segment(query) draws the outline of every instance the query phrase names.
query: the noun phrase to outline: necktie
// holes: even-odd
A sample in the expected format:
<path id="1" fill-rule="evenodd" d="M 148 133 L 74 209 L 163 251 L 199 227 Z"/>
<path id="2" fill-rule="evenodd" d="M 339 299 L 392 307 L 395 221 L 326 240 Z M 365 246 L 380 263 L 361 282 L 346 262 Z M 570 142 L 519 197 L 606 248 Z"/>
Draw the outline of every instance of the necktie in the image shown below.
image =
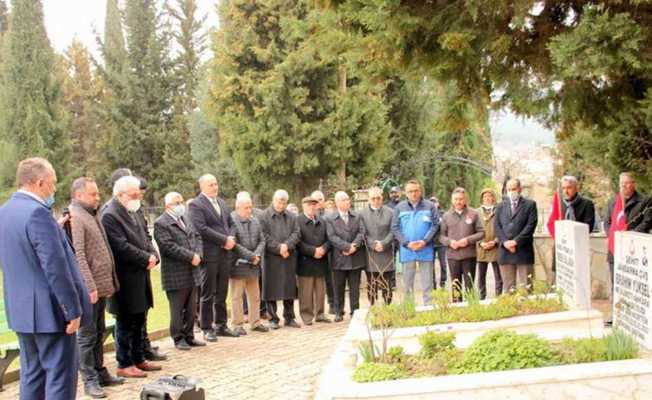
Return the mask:
<path id="1" fill-rule="evenodd" d="M 218 216 L 221 216 L 221 210 L 219 205 L 216 199 L 211 199 L 211 201 L 216 212 L 217 212 Z"/>

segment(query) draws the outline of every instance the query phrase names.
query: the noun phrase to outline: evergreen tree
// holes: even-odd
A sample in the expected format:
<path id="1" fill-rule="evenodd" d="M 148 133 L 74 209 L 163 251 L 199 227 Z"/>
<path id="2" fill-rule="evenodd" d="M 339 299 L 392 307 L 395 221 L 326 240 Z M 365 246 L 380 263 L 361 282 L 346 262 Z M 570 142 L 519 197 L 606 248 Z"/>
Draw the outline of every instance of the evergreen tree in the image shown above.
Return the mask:
<path id="1" fill-rule="evenodd" d="M 126 59 L 121 71 L 117 68 L 107 68 L 104 72 L 110 98 L 105 107 L 112 130 L 110 139 L 106 145 L 106 152 L 111 168 L 126 167 L 148 180 L 151 189 L 148 193 L 150 204 L 160 198 L 171 184 L 171 177 L 166 175 L 161 168 L 164 162 L 173 117 L 172 108 L 172 98 L 174 91 L 174 84 L 171 74 L 173 64 L 169 52 L 170 35 L 168 27 L 161 18 L 161 14 L 153 0 L 127 0 L 124 12 L 124 26 L 126 34 Z M 108 43 L 104 43 L 103 55 L 107 58 L 107 50 Z M 116 32 L 118 23 L 114 22 Z"/>
<path id="2" fill-rule="evenodd" d="M 72 145 L 72 164 L 76 176 L 85 175 L 94 176 L 99 171 L 103 170 L 102 157 L 97 146 L 103 135 L 102 122 L 98 113 L 97 107 L 102 99 L 103 83 L 98 75 L 91 65 L 91 57 L 86 47 L 75 38 L 65 52 L 64 56 L 60 58 L 62 73 L 64 106 L 70 118 L 70 123 L 67 128 L 70 133 Z"/>
<path id="3" fill-rule="evenodd" d="M 61 102 L 60 84 L 54 76 L 55 56 L 45 32 L 41 0 L 13 0 L 10 29 L 5 34 L 5 46 L 2 67 L 2 90 L 0 94 L 0 137 L 3 141 L 14 143 L 17 149 L 16 157 L 43 156 L 51 161 L 58 173 L 61 187 L 67 188 L 70 180 L 68 175 L 70 166 L 71 145 L 69 136 L 65 130 L 66 118 Z"/>
<path id="4" fill-rule="evenodd" d="M 126 62 L 127 56 L 122 21 L 121 9 L 119 9 L 118 0 L 107 0 L 106 5 L 106 12 L 104 34 L 103 42 L 101 47 L 103 54 L 105 67 L 109 75 L 115 76 L 121 73 Z"/>
<path id="5" fill-rule="evenodd" d="M 232 154 L 239 172 L 254 189 L 267 192 L 282 186 L 300 196 L 317 186 L 320 178 L 333 178 L 343 170 L 349 187 L 371 182 L 380 171 L 387 149 L 389 129 L 386 106 L 383 101 L 383 84 L 373 85 L 358 74 L 353 66 L 331 57 L 316 46 L 307 45 L 307 40 L 316 27 L 310 15 L 312 10 L 305 1 L 253 0 L 233 0 L 220 3 L 220 30 L 215 34 L 214 48 L 215 58 L 211 72 L 211 114 L 219 128 L 222 154 Z"/>

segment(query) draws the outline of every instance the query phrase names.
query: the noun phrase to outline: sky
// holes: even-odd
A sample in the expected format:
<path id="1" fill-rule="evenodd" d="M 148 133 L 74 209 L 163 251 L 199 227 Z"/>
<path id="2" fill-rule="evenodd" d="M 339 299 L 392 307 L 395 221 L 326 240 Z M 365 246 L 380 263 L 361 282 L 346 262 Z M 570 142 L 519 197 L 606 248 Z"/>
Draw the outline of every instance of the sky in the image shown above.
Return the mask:
<path id="1" fill-rule="evenodd" d="M 59 52 L 63 52 L 72 41 L 76 37 L 90 49 L 93 54 L 97 54 L 97 46 L 94 31 L 102 33 L 104 28 L 105 8 L 106 0 L 42 0 L 44 9 L 46 29 L 52 45 Z M 554 136 L 552 132 L 533 120 L 525 120 L 509 112 L 493 113 L 490 123 L 494 140 L 506 145 L 512 142 L 516 142 L 535 145 L 539 143 L 548 144 L 554 144 Z M 207 23 L 208 27 L 217 26 L 217 15 L 215 11 L 216 0 L 197 0 L 200 9 L 200 13 L 208 15 Z"/>

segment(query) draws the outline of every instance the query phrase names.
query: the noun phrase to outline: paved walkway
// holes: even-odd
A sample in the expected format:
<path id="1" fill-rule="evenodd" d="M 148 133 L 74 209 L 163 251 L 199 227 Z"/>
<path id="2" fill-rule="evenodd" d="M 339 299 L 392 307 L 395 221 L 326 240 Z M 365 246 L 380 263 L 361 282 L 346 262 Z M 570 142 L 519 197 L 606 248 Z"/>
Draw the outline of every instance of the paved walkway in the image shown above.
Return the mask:
<path id="1" fill-rule="evenodd" d="M 110 399 L 123 400 L 138 399 L 143 383 L 154 381 L 158 377 L 179 374 L 201 378 L 201 386 L 206 390 L 206 399 L 216 400 L 229 399 L 284 399 L 291 400 L 312 399 L 316 390 L 316 383 L 322 367 L 329 358 L 347 328 L 349 319 L 340 323 L 320 324 L 298 328 L 284 328 L 266 333 L 251 332 L 246 336 L 239 338 L 219 338 L 218 343 L 210 343 L 207 347 L 195 348 L 187 352 L 175 350 L 169 338 L 154 342 L 169 356 L 169 360 L 161 363 L 164 367 L 163 371 L 152 373 L 145 379 L 131 379 L 124 385 L 105 389 Z M 6 385 L 6 390 L 0 393 L 0 399 L 18 399 L 18 382 Z M 105 356 L 108 368 L 113 373 L 116 367 L 114 352 Z M 78 399 L 90 399 L 82 393 L 81 381 L 78 393 Z"/>

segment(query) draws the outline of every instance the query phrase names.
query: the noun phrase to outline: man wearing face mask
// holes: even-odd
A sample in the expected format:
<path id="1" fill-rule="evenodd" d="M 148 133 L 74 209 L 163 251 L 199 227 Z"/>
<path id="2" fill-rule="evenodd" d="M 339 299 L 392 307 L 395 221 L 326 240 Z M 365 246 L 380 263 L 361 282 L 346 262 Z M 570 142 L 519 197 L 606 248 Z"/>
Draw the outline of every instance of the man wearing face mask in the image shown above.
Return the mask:
<path id="1" fill-rule="evenodd" d="M 109 386 L 123 383 L 125 379 L 112 376 L 103 365 L 103 340 L 106 329 L 105 322 L 105 312 L 107 300 L 119 289 L 119 284 L 114 261 L 105 231 L 101 223 L 98 211 L 100 203 L 100 194 L 96 183 L 92 178 L 80 177 L 73 182 L 71 192 L 72 201 L 69 207 L 71 217 L 70 222 L 72 239 L 76 258 L 83 277 L 90 294 L 90 300 L 93 305 L 92 323 L 85 326 L 81 326 L 77 338 L 80 351 L 80 370 L 84 385 L 85 394 L 93 398 L 104 398 L 107 396 L 101 386 Z"/>
<path id="2" fill-rule="evenodd" d="M 205 346 L 205 343 L 195 339 L 193 329 L 196 317 L 197 293 L 196 287 L 201 283 L 199 268 L 202 255 L 202 242 L 201 237 L 194 229 L 186 217 L 186 210 L 183 198 L 178 192 L 171 192 L 165 195 L 165 212 L 154 222 L 154 236 L 161 255 L 161 283 L 169 302 L 170 316 L 170 335 L 177 349 L 185 351 L 198 346 Z"/>
<path id="3" fill-rule="evenodd" d="M 90 323 L 91 308 L 88 291 L 84 283 L 74 255 L 65 234 L 51 214 L 57 179 L 56 174 L 51 164 L 43 158 L 31 158 L 19 162 L 16 176 L 19 189 L 0 209 L 0 262 L 2 266 L 5 307 L 9 328 L 17 334 L 20 350 L 20 400 L 44 399 L 67 400 L 74 399 L 76 395 L 79 354 L 74 334 L 80 326 Z"/>
<path id="4" fill-rule="evenodd" d="M 130 378 L 141 378 L 146 376 L 146 371 L 160 370 L 161 366 L 145 361 L 143 334 L 146 311 L 153 306 L 153 297 L 150 276 L 150 272 L 159 262 L 158 256 L 142 225 L 138 220 L 137 213 L 141 206 L 140 197 L 140 181 L 132 176 L 125 176 L 117 180 L 113 188 L 113 198 L 107 206 L 101 218 L 114 256 L 120 289 L 109 301 L 109 311 L 116 316 L 116 356 L 118 363 L 118 376 Z"/>
<path id="5" fill-rule="evenodd" d="M 533 234 L 536 228 L 538 219 L 536 202 L 525 198 L 521 194 L 521 182 L 517 179 L 510 179 L 506 185 L 507 196 L 498 206 L 496 210 L 495 225 L 496 235 L 499 241 L 498 258 L 503 285 L 503 293 L 508 293 L 516 288 L 526 288 L 528 284 L 528 279 L 532 278 L 534 259 Z"/>

